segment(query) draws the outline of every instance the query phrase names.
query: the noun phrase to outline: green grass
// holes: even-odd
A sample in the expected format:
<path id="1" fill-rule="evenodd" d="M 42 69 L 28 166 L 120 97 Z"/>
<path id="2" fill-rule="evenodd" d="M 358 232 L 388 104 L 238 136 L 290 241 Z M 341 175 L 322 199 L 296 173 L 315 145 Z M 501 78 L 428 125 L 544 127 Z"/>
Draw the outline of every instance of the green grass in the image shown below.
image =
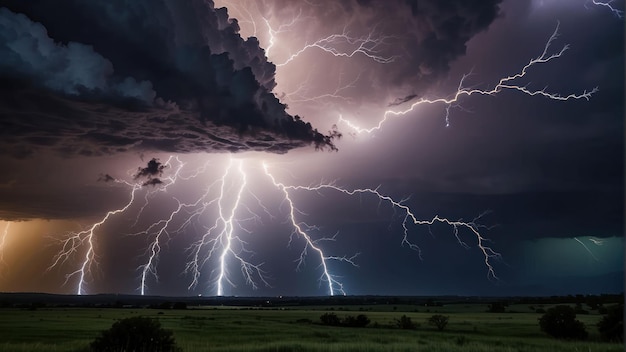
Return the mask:
<path id="1" fill-rule="evenodd" d="M 585 323 L 590 334 L 589 341 L 561 341 L 550 338 L 539 330 L 538 319 L 541 315 L 533 312 L 525 306 L 506 308 L 520 313 L 485 313 L 486 305 L 459 305 L 440 307 L 429 307 L 430 313 L 423 307 L 403 306 L 390 309 L 368 309 L 369 307 L 332 307 L 333 312 L 342 317 L 346 315 L 366 314 L 373 322 L 366 328 L 329 327 L 318 324 L 320 315 L 331 308 L 303 307 L 277 310 L 263 309 L 236 309 L 205 307 L 196 309 L 178 310 L 90 308 L 44 308 L 32 311 L 16 309 L 0 309 L 0 351 L 86 351 L 89 344 L 101 331 L 109 328 L 115 320 L 138 315 L 158 318 L 164 328 L 173 330 L 177 343 L 185 351 L 365 351 L 558 351 L 624 351 L 624 345 L 598 342 L 599 338 L 595 325 L 601 316 L 597 314 L 579 315 L 578 319 Z M 445 331 L 439 332 L 426 321 L 432 314 L 444 314 L 451 318 Z M 404 314 L 420 325 L 416 330 L 401 330 L 393 327 L 394 320 Z"/>

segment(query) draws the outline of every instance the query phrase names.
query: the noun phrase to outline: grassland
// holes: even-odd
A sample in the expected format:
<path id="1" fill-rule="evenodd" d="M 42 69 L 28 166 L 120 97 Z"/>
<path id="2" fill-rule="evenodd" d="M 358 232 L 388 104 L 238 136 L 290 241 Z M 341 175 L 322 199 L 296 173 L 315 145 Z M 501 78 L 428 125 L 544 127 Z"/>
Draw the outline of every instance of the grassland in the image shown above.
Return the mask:
<path id="1" fill-rule="evenodd" d="M 387 351 L 592 351 L 624 351 L 624 344 L 599 342 L 599 336 L 595 326 L 602 316 L 598 314 L 579 315 L 578 319 L 584 322 L 590 334 L 588 341 L 561 341 L 550 338 L 539 330 L 538 319 L 541 315 L 523 305 L 507 307 L 507 313 L 487 313 L 485 304 L 456 304 L 436 307 L 397 306 L 303 307 L 268 309 L 216 307 L 193 307 L 184 310 L 136 308 L 42 308 L 34 310 L 11 308 L 0 309 L 0 351 L 87 351 L 87 346 L 101 331 L 110 327 L 115 320 L 138 315 L 158 318 L 164 327 L 173 331 L 178 344 L 185 351 Z M 319 317 L 330 310 L 340 316 L 366 314 L 372 323 L 365 328 L 332 327 L 319 324 Z M 449 324 L 444 331 L 438 331 L 426 322 L 433 313 L 449 316 Z M 404 330 L 394 327 L 394 321 L 404 314 L 420 325 L 414 330 Z"/>

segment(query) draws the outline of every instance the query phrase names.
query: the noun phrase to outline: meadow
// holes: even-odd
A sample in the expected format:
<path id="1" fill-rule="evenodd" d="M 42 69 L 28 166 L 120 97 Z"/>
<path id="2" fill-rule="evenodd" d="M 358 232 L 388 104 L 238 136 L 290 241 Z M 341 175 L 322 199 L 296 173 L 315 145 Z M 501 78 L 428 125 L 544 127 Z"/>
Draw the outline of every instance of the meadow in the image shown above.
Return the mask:
<path id="1" fill-rule="evenodd" d="M 539 330 L 538 322 L 540 315 L 527 305 L 511 305 L 505 313 L 487 313 L 487 304 L 452 304 L 439 307 L 428 307 L 409 305 L 385 306 L 325 306 L 266 308 L 200 306 L 184 309 L 116 308 L 65 308 L 59 307 L 30 309 L 9 307 L 0 309 L 0 351 L 30 352 L 43 351 L 88 351 L 88 345 L 103 330 L 107 330 L 116 320 L 134 316 L 156 317 L 164 328 L 172 330 L 178 345 L 185 351 L 333 351 L 526 351 L 530 352 L 543 351 L 624 351 L 624 344 L 602 342 L 595 326 L 602 316 L 596 312 L 577 316 L 587 327 L 589 339 L 585 341 L 565 341 L 553 339 Z M 329 311 L 339 316 L 366 314 L 372 322 L 366 328 L 325 326 L 321 324 L 319 316 Z M 442 332 L 426 322 L 434 313 L 449 316 L 449 323 Z M 419 326 L 412 330 L 399 329 L 395 323 L 404 314 Z"/>

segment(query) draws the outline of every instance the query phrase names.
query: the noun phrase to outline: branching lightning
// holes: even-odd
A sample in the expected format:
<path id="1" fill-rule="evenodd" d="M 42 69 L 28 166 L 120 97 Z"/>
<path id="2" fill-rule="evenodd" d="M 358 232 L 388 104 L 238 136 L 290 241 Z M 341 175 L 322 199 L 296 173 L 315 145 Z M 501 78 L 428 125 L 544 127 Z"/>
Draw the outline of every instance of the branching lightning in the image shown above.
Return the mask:
<path id="1" fill-rule="evenodd" d="M 624 11 L 620 10 L 613 6 L 614 0 L 601 1 L 599 0 L 591 0 L 591 3 L 594 5 L 607 8 L 608 9 L 613 13 L 613 15 L 620 19 L 623 19 L 624 15 Z"/>
<path id="2" fill-rule="evenodd" d="M 250 253 L 246 248 L 246 242 L 234 232 L 236 228 L 242 228 L 237 221 L 236 214 L 242 206 L 242 195 L 247 185 L 247 175 L 243 168 L 243 161 L 231 159 L 225 172 L 218 181 L 219 187 L 219 193 L 216 198 L 208 200 L 209 194 L 215 183 L 209 186 L 200 200 L 191 206 L 202 205 L 192 213 L 191 217 L 198 216 L 206 212 L 209 206 L 216 203 L 218 210 L 218 216 L 213 226 L 207 229 L 202 237 L 189 248 L 191 255 L 186 267 L 186 272 L 192 274 L 192 281 L 188 288 L 193 288 L 198 284 L 202 269 L 206 262 L 215 255 L 219 256 L 216 283 L 218 296 L 224 296 L 224 284 L 227 283 L 234 287 L 236 286 L 229 276 L 227 261 L 231 256 L 238 261 L 242 273 L 246 282 L 256 289 L 257 285 L 256 277 L 266 286 L 270 286 L 265 278 L 265 274 L 262 268 L 263 263 L 254 264 L 243 257 L 242 253 Z M 233 172 L 239 175 L 233 178 Z M 207 253 L 202 255 L 204 249 Z M 232 201 L 228 201 L 232 195 Z"/>
<path id="3" fill-rule="evenodd" d="M 319 241 L 314 241 L 307 232 L 313 228 L 305 223 L 297 221 L 295 213 L 298 212 L 289 193 L 289 189 L 297 189 L 297 188 L 285 185 L 276 181 L 273 175 L 269 173 L 267 164 L 263 164 L 263 168 L 265 173 L 271 180 L 274 185 L 282 192 L 288 208 L 288 218 L 293 228 L 293 233 L 303 238 L 307 242 L 301 253 L 297 261 L 297 268 L 300 268 L 305 263 L 305 259 L 308 253 L 309 247 L 319 258 L 321 267 L 323 272 L 320 281 L 327 283 L 328 291 L 331 296 L 338 292 L 345 295 L 344 287 L 337 277 L 331 274 L 328 267 L 328 261 L 332 260 L 346 262 L 356 267 L 354 260 L 358 254 L 349 257 L 327 256 L 319 245 Z"/>
<path id="4" fill-rule="evenodd" d="M 255 204 L 273 219 L 277 217 L 249 188 L 249 170 L 244 167 L 244 161 L 231 158 L 221 177 L 207 186 L 205 191 L 192 202 L 185 202 L 173 197 L 177 205 L 167 216 L 147 226 L 145 230 L 131 234 L 152 238 L 145 251 L 146 261 L 137 268 L 141 273 L 139 289 L 142 295 L 147 293 L 149 277 L 159 280 L 157 268 L 164 241 L 169 239 L 172 234 L 185 231 L 193 223 L 205 223 L 204 215 L 215 216 L 212 227 L 206 226 L 202 236 L 188 248 L 189 256 L 185 272 L 192 276 L 188 289 L 195 288 L 200 282 L 204 267 L 211 259 L 215 266 L 211 269 L 216 295 L 223 296 L 227 291 L 226 286 L 237 287 L 229 267 L 234 264 L 238 265 L 246 284 L 256 289 L 260 283 L 271 288 L 262 263 L 254 263 L 247 258 L 253 253 L 247 249 L 247 243 L 240 233 L 253 234 L 242 225 L 246 221 L 262 219 L 250 206 Z M 318 227 L 309 225 L 298 219 L 300 213 L 291 192 L 303 191 L 314 192 L 335 191 L 349 196 L 360 195 L 370 195 L 404 213 L 402 222 L 403 234 L 401 243 L 418 252 L 421 258 L 421 249 L 409 239 L 410 233 L 409 224 L 430 226 L 436 223 L 443 223 L 452 227 L 454 235 L 459 244 L 466 248 L 471 247 L 461 239 L 459 231 L 463 228 L 473 234 L 484 257 L 489 279 L 497 279 L 493 265 L 493 259 L 499 259 L 500 255 L 487 244 L 488 240 L 479 233 L 481 226 L 474 220 L 470 222 L 453 221 L 437 216 L 429 220 L 418 220 L 404 200 L 398 201 L 376 189 L 367 188 L 350 190 L 331 183 L 324 183 L 313 186 L 293 186 L 279 182 L 269 170 L 268 164 L 263 164 L 263 174 L 279 192 L 287 211 L 285 215 L 292 230 L 289 240 L 290 246 L 295 236 L 304 240 L 304 245 L 296 261 L 296 270 L 301 270 L 311 253 L 321 269 L 320 284 L 324 284 L 329 295 L 346 294 L 346 290 L 339 276 L 331 272 L 330 263 L 339 261 L 358 268 L 357 258 L 359 253 L 351 255 L 328 255 L 325 243 L 336 241 L 337 235 L 315 239 L 309 234 Z M 97 264 L 95 246 L 95 232 L 113 216 L 126 211 L 136 202 L 137 192 L 146 186 L 140 182 L 132 183 L 116 180 L 131 187 L 130 198 L 123 207 L 109 212 L 86 230 L 72 233 L 62 243 L 62 247 L 49 269 L 64 263 L 77 252 L 85 250 L 78 269 L 66 275 L 66 284 L 73 276 L 78 276 L 77 294 L 84 294 L 88 275 L 92 274 L 92 267 Z M 169 158 L 166 164 L 173 170 L 172 175 L 163 179 L 162 187 L 148 192 L 162 192 L 179 180 L 188 180 L 206 173 L 206 165 L 187 177 L 180 176 L 185 163 L 177 158 Z M 244 194 L 247 190 L 253 197 L 254 203 L 249 205 L 244 201 Z M 140 209 L 139 215 L 148 206 L 144 204 Z M 145 196 L 146 201 L 151 201 L 152 197 Z M 252 216 L 244 217 L 245 212 Z"/>
<path id="5" fill-rule="evenodd" d="M 241 232 L 252 234 L 244 226 L 245 221 L 261 219 L 246 202 L 246 190 L 255 199 L 258 207 L 272 218 L 278 217 L 251 192 L 249 169 L 244 167 L 244 161 L 230 158 L 224 172 L 199 195 L 189 202 L 173 197 L 177 205 L 163 218 L 150 224 L 144 230 L 130 234 L 134 236 L 146 236 L 149 240 L 142 257 L 144 261 L 136 268 L 140 273 L 139 289 L 142 295 L 146 294 L 150 277 L 159 282 L 157 267 L 164 243 L 176 234 L 186 231 L 198 223 L 202 224 L 201 236 L 187 248 L 188 256 L 184 272 L 190 275 L 189 291 L 200 284 L 206 265 L 215 262 L 208 282 L 214 285 L 216 296 L 226 295 L 229 287 L 236 287 L 236 281 L 230 268 L 235 263 L 239 268 L 246 284 L 255 289 L 261 284 L 271 288 L 263 263 L 254 262 L 247 258 L 252 254 Z M 412 226 L 431 226 L 439 223 L 449 226 L 456 241 L 465 249 L 478 248 L 482 256 L 489 280 L 499 280 L 494 265 L 502 257 L 490 244 L 490 240 L 482 234 L 484 227 L 478 221 L 482 215 L 470 221 L 452 220 L 437 215 L 422 221 L 407 204 L 408 199 L 397 200 L 375 188 L 346 188 L 333 183 L 322 183 L 312 186 L 289 185 L 281 182 L 270 172 L 268 165 L 264 163 L 262 167 L 263 172 L 281 196 L 284 214 L 291 229 L 289 246 L 296 237 L 305 242 L 296 260 L 296 270 L 300 270 L 311 256 L 321 270 L 319 281 L 329 295 L 346 294 L 347 290 L 340 278 L 331 268 L 331 263 L 339 262 L 358 268 L 357 260 L 360 253 L 349 255 L 330 255 L 326 244 L 337 240 L 337 235 L 315 239 L 310 234 L 319 228 L 298 219 L 302 214 L 294 201 L 294 192 L 335 192 L 348 196 L 368 196 L 402 213 L 402 233 L 400 244 L 416 252 L 422 259 L 422 250 L 411 237 Z M 85 230 L 71 233 L 61 243 L 61 249 L 47 270 L 63 264 L 84 250 L 79 268 L 65 275 L 65 283 L 78 276 L 77 295 L 85 294 L 88 277 L 97 263 L 95 232 L 114 216 L 126 211 L 134 205 L 139 190 L 148 186 L 159 186 L 145 192 L 144 202 L 136 216 L 133 228 L 139 224 L 145 209 L 149 206 L 157 192 L 167 193 L 168 188 L 181 180 L 186 181 L 207 173 L 206 165 L 186 177 L 180 176 L 185 164 L 177 157 L 170 157 L 164 164 L 174 172 L 166 178 L 150 179 L 144 183 L 114 180 L 130 187 L 129 201 L 120 208 L 107 212 L 105 216 Z M 597 87 L 583 93 L 563 95 L 549 91 L 545 88 L 537 90 L 517 83 L 534 67 L 559 59 L 570 48 L 567 44 L 555 52 L 551 51 L 552 44 L 558 37 L 558 23 L 539 56 L 531 60 L 516 73 L 502 78 L 490 89 L 465 88 L 464 82 L 471 74 L 463 74 L 455 93 L 446 98 L 419 99 L 403 110 L 386 110 L 376 127 L 362 128 L 340 116 L 339 121 L 358 133 L 371 133 L 382 128 L 388 119 L 405 116 L 423 104 L 445 104 L 446 125 L 450 124 L 449 117 L 450 109 L 457 106 L 462 97 L 476 95 L 494 96 L 505 90 L 517 91 L 530 96 L 539 96 L 560 101 L 583 99 L 587 100 L 598 91 Z M 336 33 L 306 44 L 275 66 L 280 67 L 290 64 L 306 51 L 316 49 L 337 57 L 348 58 L 362 56 L 381 64 L 393 63 L 398 57 L 384 54 L 393 37 L 381 35 L 374 29 L 364 36 L 353 36 L 346 25 L 341 33 Z M 290 101 L 299 103 L 333 99 L 349 100 L 343 93 L 356 85 L 360 75 L 346 84 L 341 76 L 335 91 L 324 94 L 309 94 L 306 81 L 287 96 Z M 300 13 L 290 21 L 282 24 L 275 29 L 267 18 L 263 18 L 270 43 L 266 46 L 266 56 L 272 55 L 279 34 L 289 31 L 302 18 Z M 246 14 L 255 34 L 262 25 L 257 24 L 245 5 L 238 10 Z M 593 4 L 610 8 L 616 16 L 622 18 L 623 12 L 615 9 L 610 2 L 591 0 Z M 9 227 L 8 223 L 0 240 L 0 259 Z M 583 242 L 575 238 L 594 259 L 598 260 Z M 591 238 L 591 242 L 601 246 L 602 240 Z M 471 242 L 463 239 L 466 232 L 471 236 Z M 210 221 L 205 221 L 207 216 L 214 216 Z M 244 213 L 252 215 L 248 218 L 242 217 Z"/>
<path id="6" fill-rule="evenodd" d="M 314 95 L 309 93 L 310 87 L 308 80 L 302 83 L 293 91 L 285 94 L 285 100 L 292 103 L 317 103 L 332 99 L 333 100 L 338 100 L 349 103 L 353 100 L 348 96 L 343 95 L 344 91 L 354 88 L 361 77 L 361 73 L 352 80 L 346 83 L 343 82 L 343 75 L 340 75 L 338 84 L 333 92 Z"/>
<path id="7" fill-rule="evenodd" d="M 436 216 L 429 220 L 419 220 L 410 208 L 405 203 L 407 199 L 396 201 L 391 197 L 382 193 L 376 188 L 359 188 L 350 190 L 336 185 L 332 183 L 321 184 L 314 186 L 287 186 L 276 181 L 274 177 L 270 174 L 266 165 L 264 166 L 265 173 L 271 178 L 274 185 L 283 191 L 289 206 L 291 221 L 298 234 L 305 238 L 310 247 L 319 252 L 321 258 L 324 265 L 324 274 L 329 284 L 329 290 L 332 296 L 333 292 L 332 283 L 338 284 L 328 272 L 325 262 L 330 257 L 324 257 L 320 249 L 315 247 L 311 242 L 310 238 L 302 228 L 301 224 L 297 223 L 295 219 L 293 202 L 289 196 L 289 190 L 301 190 L 314 192 L 318 192 L 322 190 L 331 190 L 351 196 L 359 194 L 367 194 L 372 195 L 382 202 L 388 203 L 395 209 L 399 209 L 405 214 L 402 222 L 403 232 L 401 244 L 407 246 L 411 249 L 417 251 L 421 259 L 421 251 L 420 247 L 409 239 L 409 223 L 416 225 L 425 225 L 429 226 L 438 223 L 443 223 L 453 227 L 453 234 L 459 244 L 465 248 L 470 248 L 459 236 L 459 229 L 468 229 L 475 237 L 477 242 L 477 246 L 484 256 L 484 262 L 487 268 L 487 272 L 488 278 L 498 280 L 493 266 L 492 261 L 501 259 L 502 256 L 485 243 L 490 242 L 478 231 L 483 226 L 476 223 L 480 216 L 470 222 L 454 221 L 438 216 Z M 348 262 L 354 265 L 353 261 L 354 257 L 349 258 L 343 257 L 340 260 Z"/>
<path id="8" fill-rule="evenodd" d="M 83 247 L 86 247 L 82 262 L 78 269 L 66 275 L 65 285 L 73 276 L 79 276 L 76 292 L 77 296 L 84 294 L 84 287 L 86 283 L 87 275 L 91 275 L 93 266 L 97 264 L 97 260 L 95 250 L 95 230 L 99 228 L 113 216 L 126 211 L 134 202 L 136 197 L 136 193 L 142 186 L 138 184 L 133 184 L 129 201 L 123 207 L 107 212 L 105 216 L 99 221 L 90 226 L 88 229 L 78 232 L 73 232 L 69 234 L 68 238 L 62 241 L 62 247 L 59 253 L 55 257 L 53 263 L 47 268 L 50 270 L 55 267 L 66 262 Z"/>
<path id="9" fill-rule="evenodd" d="M 442 103 L 446 105 L 446 125 L 449 126 L 449 112 L 452 105 L 458 103 L 459 99 L 464 96 L 479 95 L 485 95 L 494 96 L 504 90 L 514 90 L 530 96 L 542 96 L 549 99 L 563 101 L 578 99 L 582 99 L 589 100 L 592 95 L 598 91 L 598 87 L 593 88 L 590 92 L 586 90 L 581 93 L 575 93 L 564 95 L 547 91 L 547 87 L 539 90 L 529 89 L 528 86 L 515 84 L 514 81 L 525 77 L 530 69 L 535 66 L 547 63 L 561 57 L 568 50 L 569 45 L 565 44 L 560 50 L 554 53 L 550 53 L 550 48 L 553 43 L 558 37 L 559 24 L 556 28 L 548 40 L 541 55 L 531 60 L 517 73 L 501 78 L 495 86 L 491 89 L 466 89 L 463 85 L 465 80 L 470 74 L 465 74 L 461 79 L 457 91 L 449 98 L 438 98 L 430 99 L 422 98 L 412 104 L 406 109 L 398 111 L 394 110 L 389 110 L 385 111 L 382 118 L 375 127 L 367 128 L 363 128 L 340 116 L 339 120 L 357 133 L 371 133 L 381 129 L 382 125 L 390 119 L 394 117 L 402 117 L 413 111 L 420 105 Z"/>
<path id="10" fill-rule="evenodd" d="M 316 48 L 337 57 L 351 58 L 357 55 L 362 55 L 378 63 L 385 64 L 394 62 L 397 58 L 396 56 L 388 56 L 381 54 L 383 47 L 387 45 L 392 36 L 379 35 L 374 29 L 366 35 L 358 37 L 351 35 L 347 28 L 344 28 L 343 32 L 332 34 L 305 45 L 290 56 L 284 61 L 279 63 L 275 63 L 277 67 L 285 66 L 307 51 Z"/>

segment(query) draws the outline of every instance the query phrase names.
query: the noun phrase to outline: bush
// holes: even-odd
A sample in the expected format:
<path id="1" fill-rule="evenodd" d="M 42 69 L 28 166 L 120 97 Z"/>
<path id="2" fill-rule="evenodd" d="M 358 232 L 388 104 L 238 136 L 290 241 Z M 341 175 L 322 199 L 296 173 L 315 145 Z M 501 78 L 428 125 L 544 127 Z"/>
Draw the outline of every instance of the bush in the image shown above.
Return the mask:
<path id="1" fill-rule="evenodd" d="M 401 329 L 414 329 L 417 327 L 415 323 L 413 322 L 412 322 L 411 318 L 403 314 L 400 318 L 395 320 L 396 324 L 397 327 Z"/>
<path id="2" fill-rule="evenodd" d="M 548 309 L 547 311 L 539 320 L 539 324 L 542 331 L 553 337 L 567 339 L 586 339 L 588 334 L 583 323 L 575 319 L 576 317 L 575 309 L 566 305 L 561 305 Z"/>
<path id="3" fill-rule="evenodd" d="M 110 329 L 101 332 L 101 336 L 97 337 L 90 345 L 90 350 L 94 352 L 177 352 L 182 350 L 176 346 L 175 340 L 171 331 L 163 329 L 158 320 L 146 317 L 137 316 L 123 319 L 116 322 L 112 325 Z"/>
<path id="4" fill-rule="evenodd" d="M 607 308 L 607 313 L 597 324 L 598 329 L 601 335 L 605 340 L 611 341 L 615 341 L 624 342 L 624 307 L 623 303 L 618 305 Z"/>
<path id="5" fill-rule="evenodd" d="M 345 317 L 343 320 L 342 325 L 349 327 L 365 327 L 370 323 L 370 319 L 365 315 L 364 314 L 360 314 L 355 317 L 350 315 Z"/>
<path id="6" fill-rule="evenodd" d="M 436 328 L 440 331 L 441 331 L 445 328 L 448 323 L 449 319 L 450 318 L 445 316 L 437 314 L 439 315 L 434 315 L 429 318 L 428 320 L 428 324 L 436 326 Z"/>
<path id="7" fill-rule="evenodd" d="M 356 327 L 365 327 L 370 323 L 370 319 L 366 315 L 362 314 L 356 316 L 349 315 L 342 319 L 339 318 L 336 314 L 332 313 L 324 313 L 320 318 L 323 325 L 335 326 Z"/>
<path id="8" fill-rule="evenodd" d="M 342 325 L 341 324 L 341 322 L 338 316 L 334 313 L 324 313 L 320 318 L 321 321 L 323 325 L 336 326 Z"/>

